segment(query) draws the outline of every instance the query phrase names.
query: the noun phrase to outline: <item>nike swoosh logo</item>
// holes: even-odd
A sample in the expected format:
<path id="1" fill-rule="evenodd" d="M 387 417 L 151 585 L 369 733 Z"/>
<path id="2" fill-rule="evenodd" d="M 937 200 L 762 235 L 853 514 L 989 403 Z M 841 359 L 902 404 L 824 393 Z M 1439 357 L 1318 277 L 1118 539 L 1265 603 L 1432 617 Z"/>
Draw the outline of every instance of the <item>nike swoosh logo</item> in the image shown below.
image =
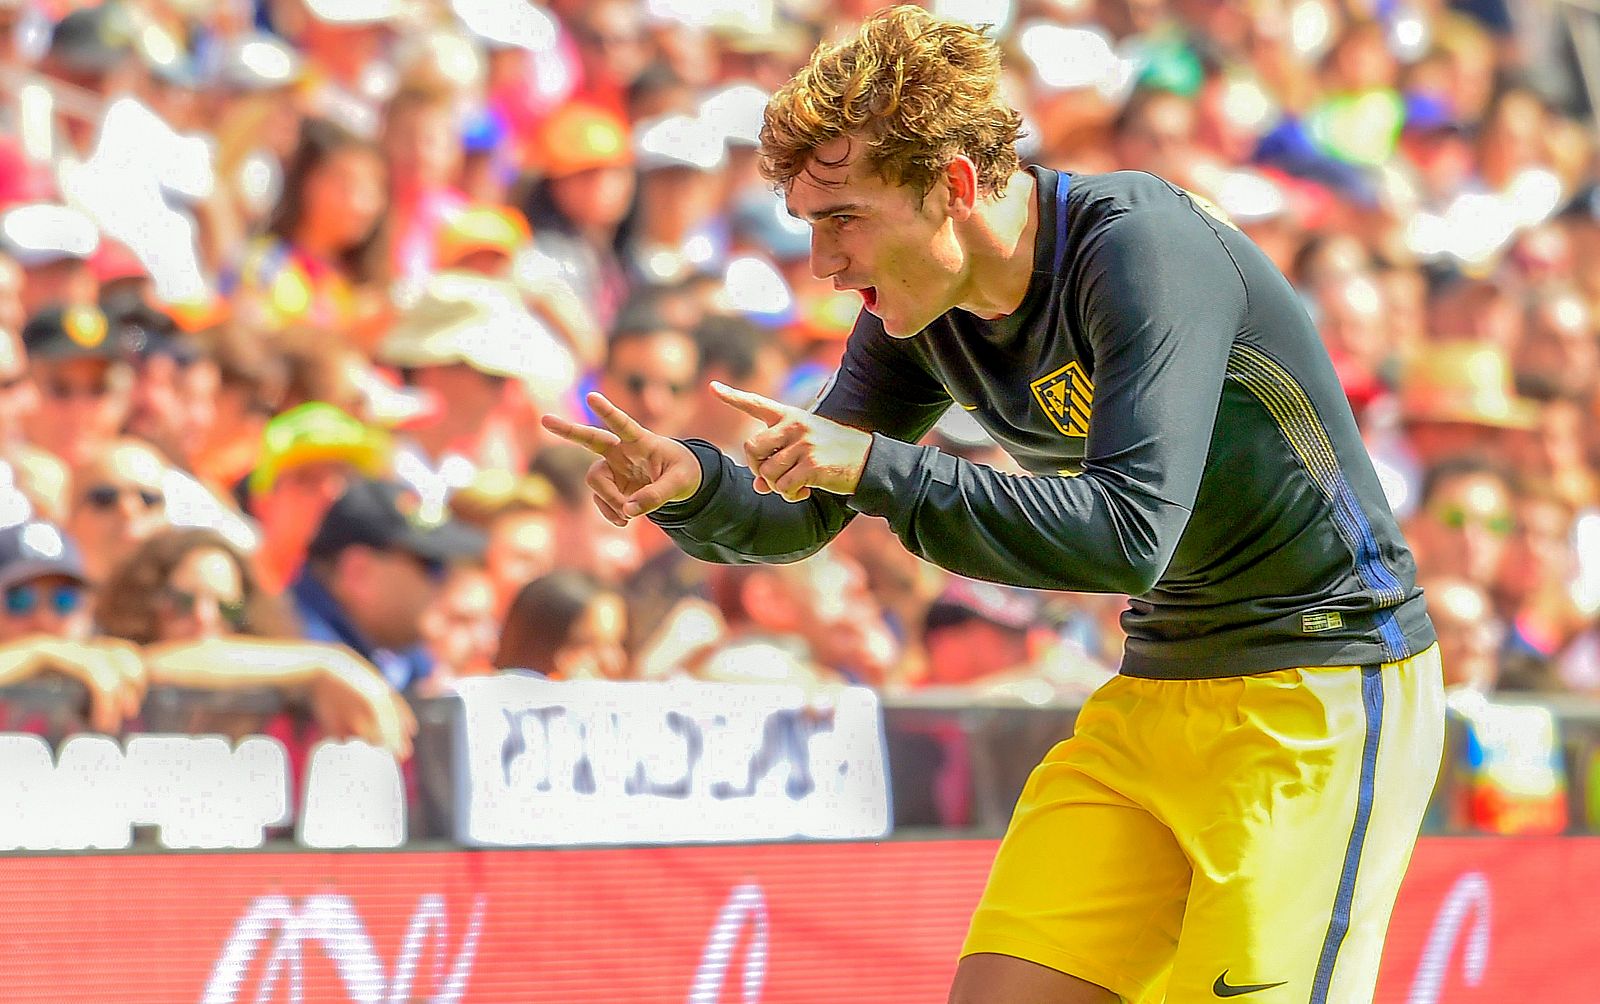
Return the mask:
<path id="1" fill-rule="evenodd" d="M 1213 993 L 1220 998 L 1231 998 L 1251 994 L 1284 985 L 1289 981 L 1282 981 L 1274 983 L 1237 985 L 1231 985 L 1227 983 L 1228 970 L 1218 976 L 1212 987 Z"/>

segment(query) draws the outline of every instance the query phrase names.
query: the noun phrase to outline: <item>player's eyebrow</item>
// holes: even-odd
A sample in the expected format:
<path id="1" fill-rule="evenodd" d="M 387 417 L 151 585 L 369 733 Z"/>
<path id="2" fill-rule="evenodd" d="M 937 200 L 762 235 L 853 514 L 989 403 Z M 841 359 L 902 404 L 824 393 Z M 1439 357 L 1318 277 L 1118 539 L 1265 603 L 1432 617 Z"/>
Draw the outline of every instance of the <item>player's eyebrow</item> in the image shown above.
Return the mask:
<path id="1" fill-rule="evenodd" d="M 844 213 L 857 213 L 866 208 L 865 204 L 853 203 L 838 203 L 814 210 L 802 217 L 791 209 L 789 214 L 815 222 L 831 216 Z"/>

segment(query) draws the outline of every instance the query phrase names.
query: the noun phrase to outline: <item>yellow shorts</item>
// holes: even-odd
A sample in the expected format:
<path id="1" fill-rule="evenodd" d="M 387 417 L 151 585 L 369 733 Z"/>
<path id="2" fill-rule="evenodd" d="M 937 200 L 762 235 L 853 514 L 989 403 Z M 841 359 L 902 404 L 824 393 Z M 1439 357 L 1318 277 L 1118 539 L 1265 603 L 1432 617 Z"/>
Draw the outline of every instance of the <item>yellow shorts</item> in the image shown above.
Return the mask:
<path id="1" fill-rule="evenodd" d="M 1030 776 L 1000 850 L 962 952 L 1020 957 L 1106 987 L 1128 1002 L 1209 1002 L 1237 996 L 1252 1004 L 1351 1004 L 1372 999 L 1387 923 L 1440 767 L 1445 715 L 1438 650 L 1436 646 L 1407 660 L 1380 666 L 1290 669 L 1252 676 L 1167 682 L 1117 676 L 1092 696 L 1081 711 L 1073 737 L 1056 746 Z"/>

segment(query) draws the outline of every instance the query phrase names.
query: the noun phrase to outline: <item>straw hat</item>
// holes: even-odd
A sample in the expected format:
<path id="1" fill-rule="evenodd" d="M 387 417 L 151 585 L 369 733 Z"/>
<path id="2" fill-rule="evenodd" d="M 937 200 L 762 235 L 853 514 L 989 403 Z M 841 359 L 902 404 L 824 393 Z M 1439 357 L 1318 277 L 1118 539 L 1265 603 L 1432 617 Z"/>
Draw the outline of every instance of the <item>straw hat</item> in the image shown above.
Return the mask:
<path id="1" fill-rule="evenodd" d="M 1446 422 L 1525 430 L 1533 428 L 1539 419 L 1537 403 L 1516 396 L 1510 366 L 1503 352 L 1490 345 L 1462 342 L 1431 347 L 1414 361 L 1405 375 L 1402 386 L 1402 412 L 1407 422 Z"/>

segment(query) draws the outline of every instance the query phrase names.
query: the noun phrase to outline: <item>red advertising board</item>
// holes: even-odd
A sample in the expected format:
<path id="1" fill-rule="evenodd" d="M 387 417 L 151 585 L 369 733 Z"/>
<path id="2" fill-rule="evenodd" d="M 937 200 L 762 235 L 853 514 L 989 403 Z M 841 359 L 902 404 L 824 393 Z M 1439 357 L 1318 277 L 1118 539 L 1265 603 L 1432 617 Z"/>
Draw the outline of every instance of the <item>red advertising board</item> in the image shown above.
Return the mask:
<path id="1" fill-rule="evenodd" d="M 878 1002 L 942 1002 L 970 910 L 981 887 L 995 845 L 976 840 L 874 844 L 772 845 L 554 851 L 184 854 L 9 858 L 0 867 L 0 999 L 10 1004 L 233 1002 L 431 1002 L 776 1004 L 838 999 Z M 1379 1001 L 1406 1002 L 1600 1001 L 1600 839 L 1427 839 L 1419 848 L 1395 918 L 1380 983 Z"/>

